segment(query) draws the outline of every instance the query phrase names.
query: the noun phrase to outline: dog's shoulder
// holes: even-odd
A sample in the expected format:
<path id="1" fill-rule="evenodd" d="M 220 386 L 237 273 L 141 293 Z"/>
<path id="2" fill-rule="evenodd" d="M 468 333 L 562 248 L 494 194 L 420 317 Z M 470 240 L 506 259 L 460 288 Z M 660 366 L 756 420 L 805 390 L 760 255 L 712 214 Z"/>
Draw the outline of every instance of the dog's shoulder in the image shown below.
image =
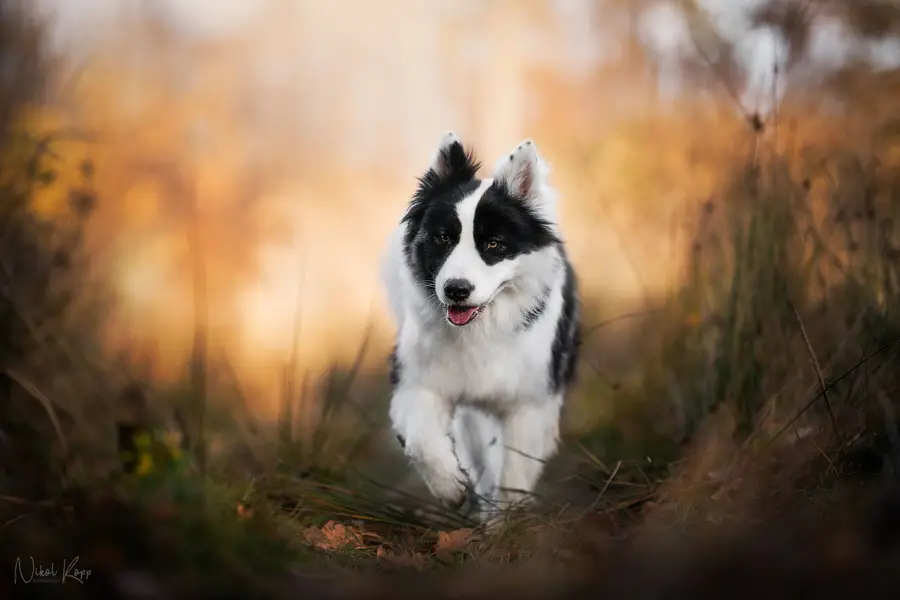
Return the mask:
<path id="1" fill-rule="evenodd" d="M 565 277 L 562 287 L 562 309 L 558 315 L 552 347 L 550 371 L 551 386 L 556 392 L 575 383 L 577 365 L 581 344 L 581 316 L 577 277 L 573 266 L 564 254 L 565 268 Z"/>

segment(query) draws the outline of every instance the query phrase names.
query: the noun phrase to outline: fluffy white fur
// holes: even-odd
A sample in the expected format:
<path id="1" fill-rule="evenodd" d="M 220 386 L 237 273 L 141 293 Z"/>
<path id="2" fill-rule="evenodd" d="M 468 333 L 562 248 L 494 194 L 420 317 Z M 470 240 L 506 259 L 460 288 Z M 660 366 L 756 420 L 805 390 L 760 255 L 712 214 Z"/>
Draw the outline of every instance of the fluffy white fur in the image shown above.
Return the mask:
<path id="1" fill-rule="evenodd" d="M 551 349 L 562 308 L 566 268 L 564 255 L 554 246 L 488 266 L 476 251 L 472 230 L 476 205 L 493 179 L 486 179 L 474 193 L 460 201 L 456 208 L 462 227 L 461 239 L 443 265 L 436 280 L 436 292 L 444 304 L 443 283 L 450 278 L 466 278 L 474 284 L 471 304 L 487 304 L 472 324 L 460 328 L 448 323 L 442 307 L 415 281 L 402 251 L 406 223 L 401 224 L 391 237 L 384 265 L 384 282 L 398 329 L 396 353 L 403 370 L 393 396 L 389 414 L 394 429 L 405 441 L 405 452 L 433 494 L 448 505 L 460 506 L 466 498 L 469 483 L 480 499 L 480 517 L 487 518 L 496 509 L 530 498 L 545 462 L 557 449 L 562 392 L 550 393 L 549 368 Z M 499 160 L 492 176 L 503 181 L 555 227 L 557 195 L 547 180 L 548 169 L 533 143 L 525 141 Z M 543 314 L 530 328 L 522 327 L 523 313 L 547 290 L 551 290 Z M 452 132 L 443 137 L 431 165 L 437 172 L 444 167 L 441 150 L 458 140 Z"/>

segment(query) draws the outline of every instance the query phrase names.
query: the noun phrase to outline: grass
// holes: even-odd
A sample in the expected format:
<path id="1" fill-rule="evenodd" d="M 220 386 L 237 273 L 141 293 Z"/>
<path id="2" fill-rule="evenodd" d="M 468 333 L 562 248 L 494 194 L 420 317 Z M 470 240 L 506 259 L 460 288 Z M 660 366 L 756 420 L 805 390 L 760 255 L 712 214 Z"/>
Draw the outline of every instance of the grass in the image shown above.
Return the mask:
<path id="1" fill-rule="evenodd" d="M 273 427 L 253 419 L 233 369 L 206 350 L 202 241 L 197 235 L 193 258 L 197 308 L 195 349 L 183 380 L 175 385 L 140 380 L 138 361 L 103 354 L 98 325 L 109 302 L 100 293 L 78 298 L 92 274 L 78 235 L 91 219 L 93 166 L 85 162 L 74 188 L 56 178 L 66 143 L 8 126 L 0 174 L 0 332 L 0 445 L 0 559 L 12 565 L 15 556 L 78 557 L 100 586 L 149 587 L 167 597 L 188 596 L 193 585 L 212 593 L 284 597 L 312 589 L 327 597 L 346 575 L 428 574 L 430 583 L 350 591 L 362 595 L 416 593 L 438 584 L 447 595 L 552 590 L 570 595 L 603 588 L 612 597 L 678 589 L 696 598 L 730 587 L 748 595 L 765 577 L 782 582 L 764 591 L 777 596 L 804 582 L 824 586 L 820 597 L 881 582 L 897 552 L 896 491 L 900 452 L 897 416 L 900 260 L 895 231 L 900 209 L 900 161 L 890 129 L 897 118 L 895 105 L 872 107 L 871 89 L 888 96 L 894 85 L 890 74 L 865 79 L 865 93 L 843 89 L 846 106 L 840 114 L 812 111 L 806 97 L 787 98 L 777 120 L 763 125 L 694 106 L 627 125 L 645 131 L 662 131 L 658 157 L 648 157 L 618 181 L 652 197 L 674 186 L 703 201 L 687 203 L 682 275 L 650 310 L 622 316 L 600 313 L 603 298 L 586 298 L 586 342 L 580 382 L 567 407 L 567 432 L 560 453 L 547 466 L 535 510 L 514 515 L 498 532 L 483 532 L 463 515 L 444 510 L 408 480 L 408 469 L 386 430 L 387 372 L 368 379 L 361 366 L 371 341 L 367 336 L 355 360 L 314 378 L 297 361 L 296 344 L 285 368 L 278 421 Z M 614 166 L 598 138 L 587 149 L 561 145 L 556 153 L 584 181 L 604 182 Z M 52 187 L 73 201 L 51 220 L 37 216 L 32 200 Z M 703 176 L 674 181 L 668 155 L 690 153 Z M 628 361 L 610 358 L 628 343 Z M 834 133 L 847 130 L 860 132 L 853 140 Z M 679 554 L 665 546 L 675 534 Z M 791 557 L 789 573 L 778 570 Z"/>
<path id="2" fill-rule="evenodd" d="M 366 347 L 352 364 L 332 370 L 316 385 L 293 364 L 287 370 L 279 422 L 272 433 L 247 419 L 239 393 L 234 404 L 208 403 L 202 431 L 197 426 L 197 380 L 208 381 L 209 362 L 194 363 L 187 386 L 154 390 L 162 400 L 153 411 L 142 390 L 105 401 L 109 414 L 86 416 L 87 407 L 59 404 L 13 367 L 6 371 L 18 393 L 9 397 L 32 410 L 23 422 L 45 430 L 42 441 L 60 452 L 42 454 L 42 490 L 5 494 L 0 499 L 12 548 L 29 546 L 48 556 L 99 543 L 100 550 L 76 551 L 99 571 L 135 566 L 151 570 L 176 564 L 186 578 L 222 571 L 248 587 L 273 574 L 365 573 L 389 571 L 437 573 L 529 564 L 575 567 L 596 554 L 603 541 L 669 535 L 702 535 L 712 524 L 723 529 L 787 514 L 824 516 L 841 504 L 860 481 L 879 481 L 879 471 L 896 468 L 896 350 L 900 339 L 895 306 L 896 261 L 884 252 L 885 220 L 894 208 L 890 201 L 857 219 L 856 227 L 870 227 L 866 245 L 834 246 L 833 239 L 846 239 L 849 225 L 842 223 L 828 240 L 821 222 L 813 222 L 808 184 L 790 179 L 785 157 L 760 151 L 734 170 L 718 204 L 702 206 L 682 285 L 655 311 L 635 319 L 637 335 L 649 341 L 631 372 L 613 384 L 584 367 L 573 410 L 602 398 L 609 411 L 577 435 L 571 435 L 547 470 L 537 511 L 515 516 L 498 534 L 484 533 L 461 515 L 450 513 L 371 468 L 380 462 L 398 471 L 403 463 L 381 439 L 384 410 L 371 410 L 388 396 L 372 397 L 364 410 L 350 398 Z M 312 405 L 320 408 L 305 436 L 297 433 L 298 415 Z M 195 452 L 198 433 L 210 449 L 206 466 Z M 42 528 L 54 520 L 67 536 Z M 24 336 L 41 352 L 33 333 Z M 14 431 L 4 420 L 4 435 Z"/>

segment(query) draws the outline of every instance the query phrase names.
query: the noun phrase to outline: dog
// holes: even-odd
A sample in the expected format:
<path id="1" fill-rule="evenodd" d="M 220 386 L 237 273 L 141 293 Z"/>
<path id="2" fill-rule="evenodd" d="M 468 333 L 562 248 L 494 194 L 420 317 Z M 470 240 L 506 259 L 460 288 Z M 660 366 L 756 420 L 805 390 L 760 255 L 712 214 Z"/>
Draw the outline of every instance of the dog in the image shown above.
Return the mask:
<path id="1" fill-rule="evenodd" d="M 398 330 L 391 358 L 392 395 L 389 413 L 391 425 L 405 453 L 432 494 L 446 506 L 460 510 L 469 498 L 477 519 L 486 520 L 505 514 L 510 507 L 529 503 L 546 461 L 557 451 L 562 400 L 574 382 L 580 342 L 580 312 L 576 277 L 558 228 L 557 193 L 548 180 L 549 168 L 531 140 L 524 141 L 497 162 L 492 178 L 478 179 L 480 164 L 454 132 L 446 132 L 390 240 L 384 259 L 383 282 Z"/>

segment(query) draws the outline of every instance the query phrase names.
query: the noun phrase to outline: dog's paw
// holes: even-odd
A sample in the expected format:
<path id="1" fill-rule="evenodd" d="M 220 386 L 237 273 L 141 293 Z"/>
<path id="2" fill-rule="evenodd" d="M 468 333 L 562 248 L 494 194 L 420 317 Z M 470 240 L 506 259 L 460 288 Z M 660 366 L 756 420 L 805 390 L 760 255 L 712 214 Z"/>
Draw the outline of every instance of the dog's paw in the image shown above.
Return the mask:
<path id="1" fill-rule="evenodd" d="M 445 507 L 455 510 L 459 510 L 468 498 L 467 475 L 454 463 L 453 468 L 428 466 L 422 465 L 420 472 L 429 490 Z"/>
<path id="2" fill-rule="evenodd" d="M 406 447 L 407 454 L 429 490 L 443 505 L 453 509 L 459 509 L 468 497 L 468 477 L 460 466 L 449 440 L 444 440 L 439 444 L 421 444 L 407 440 Z"/>
<path id="3" fill-rule="evenodd" d="M 460 510 L 468 497 L 464 479 L 454 476 L 454 477 L 438 480 L 432 480 L 429 486 L 432 492 L 444 507 L 453 510 Z M 460 476 L 464 477 L 461 472 Z"/>

